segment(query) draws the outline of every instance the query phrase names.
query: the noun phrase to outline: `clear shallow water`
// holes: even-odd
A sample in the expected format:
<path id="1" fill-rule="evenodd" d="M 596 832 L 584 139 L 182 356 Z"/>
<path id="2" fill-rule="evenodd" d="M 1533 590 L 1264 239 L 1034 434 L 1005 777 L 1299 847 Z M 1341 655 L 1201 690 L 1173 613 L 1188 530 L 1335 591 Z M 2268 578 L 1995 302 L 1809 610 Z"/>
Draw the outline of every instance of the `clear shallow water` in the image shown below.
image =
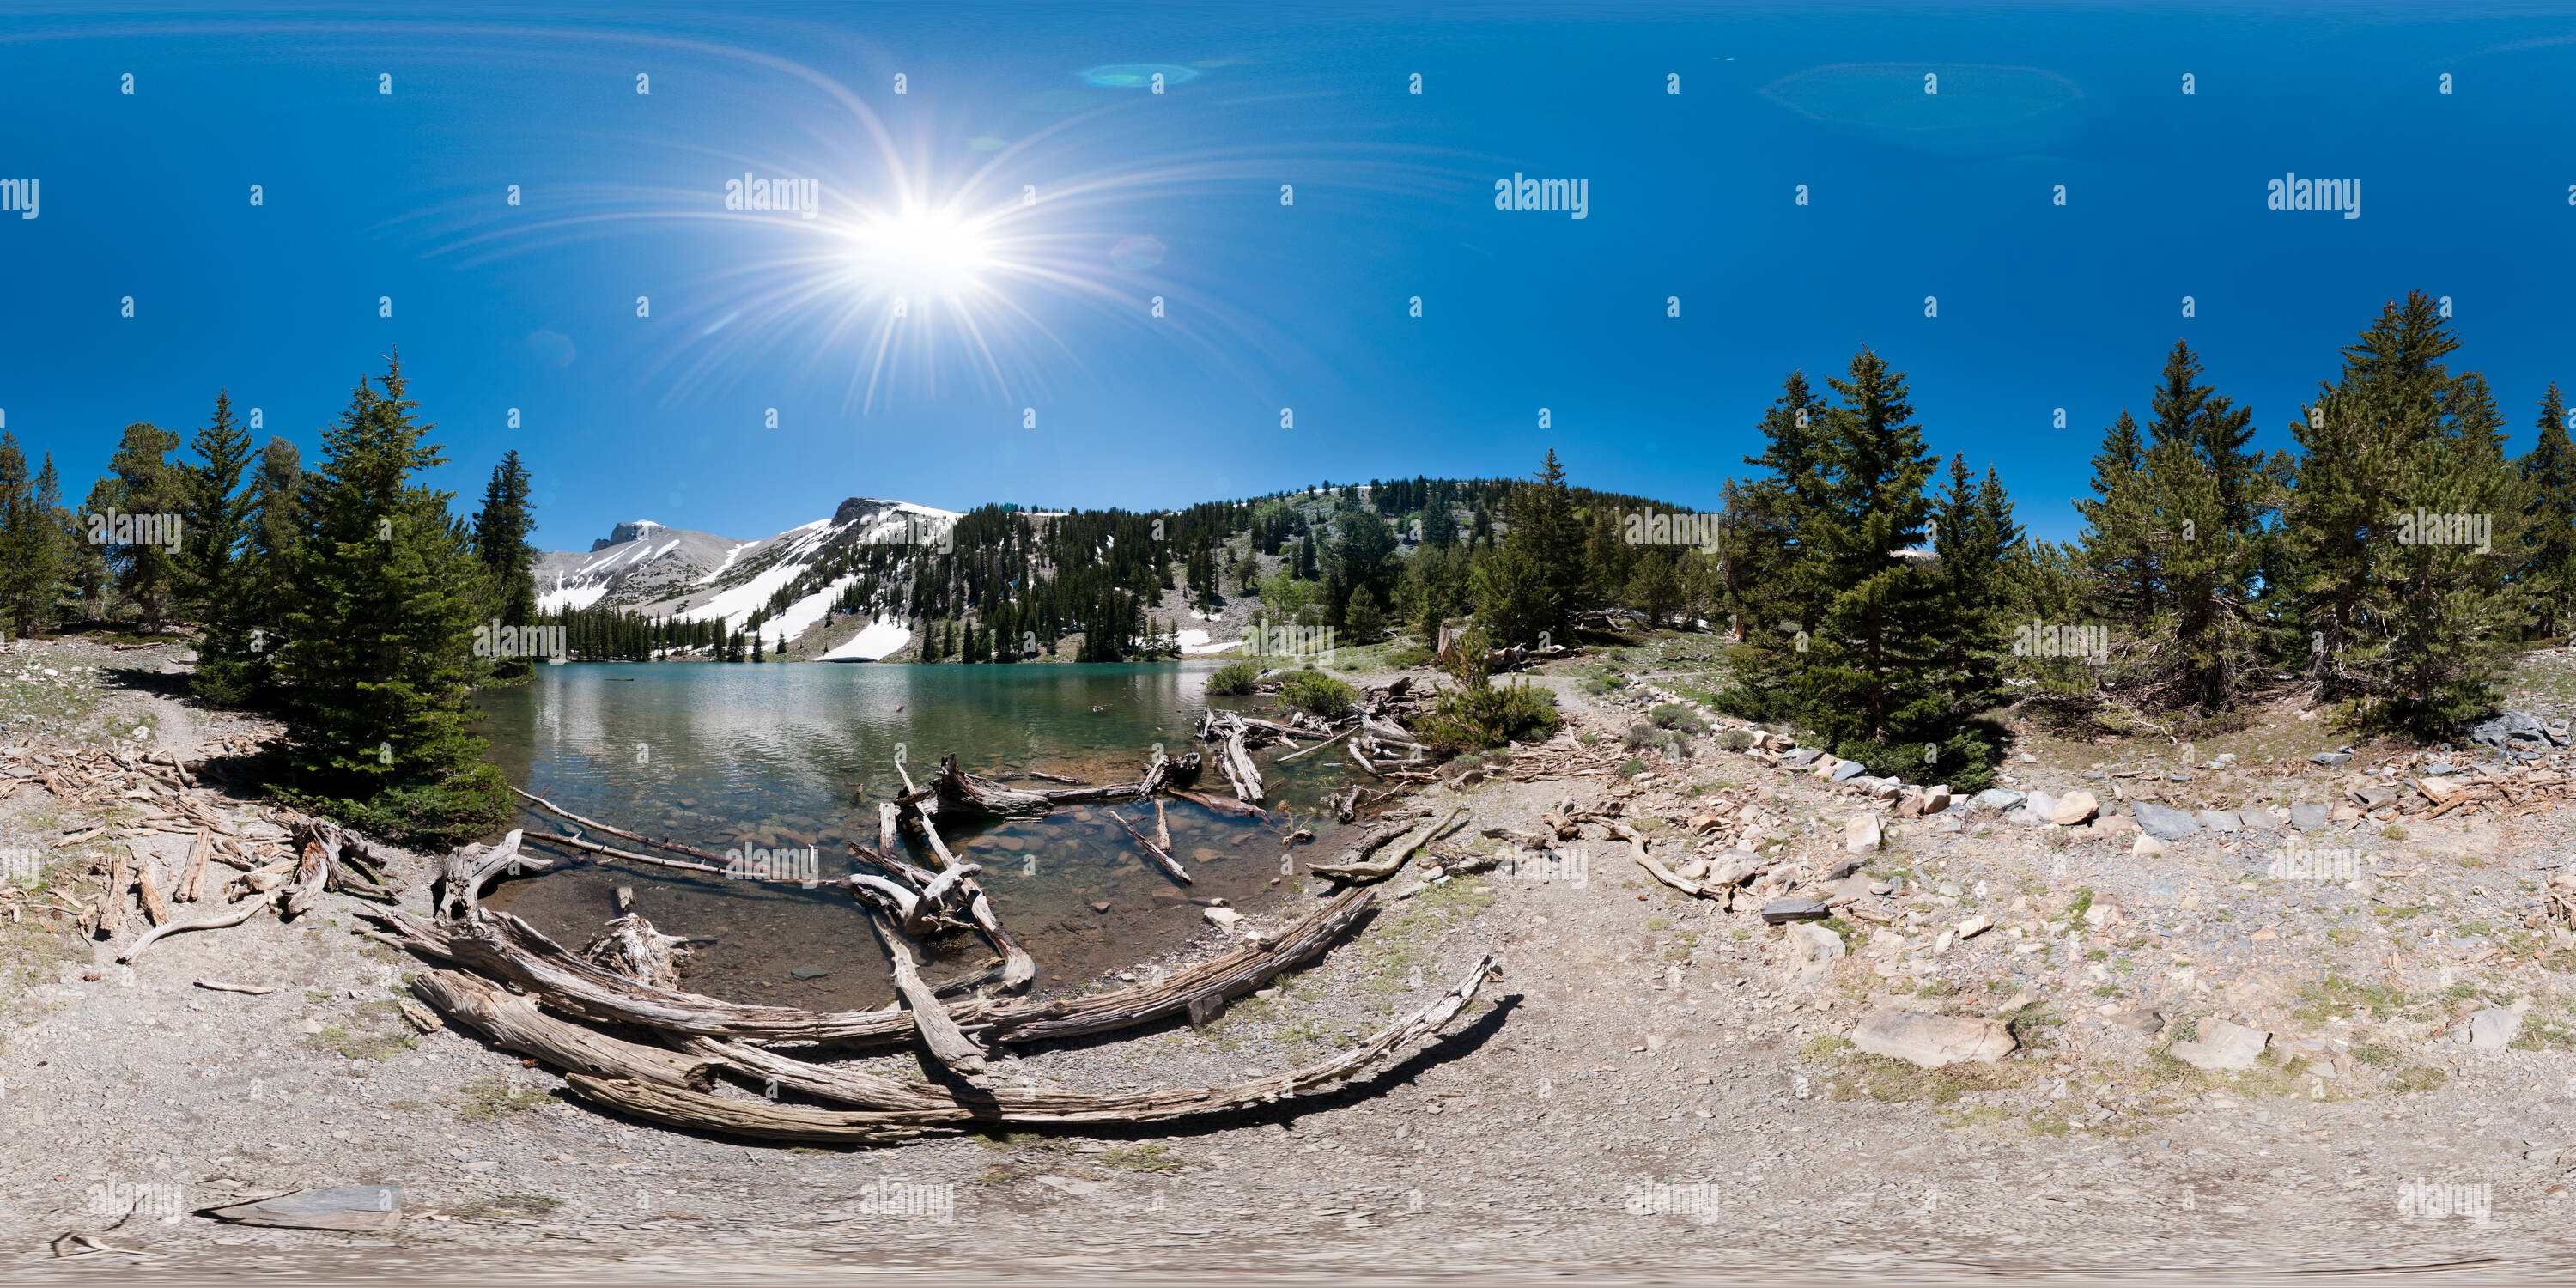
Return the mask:
<path id="1" fill-rule="evenodd" d="M 713 851 L 816 847 L 822 885 L 814 891 L 584 859 L 557 873 L 502 884 L 490 900 L 576 948 L 615 914 L 615 887 L 633 886 L 642 911 L 666 932 L 703 940 L 683 962 L 684 986 L 733 998 L 824 1009 L 880 1006 L 890 997 L 886 959 L 838 879 L 858 866 L 844 844 L 875 841 L 878 804 L 901 792 L 896 756 L 922 784 L 951 750 L 969 770 L 995 777 L 1034 768 L 1098 783 L 1135 780 L 1158 742 L 1174 757 L 1199 748 L 1191 738 L 1215 662 L 1098 665 L 588 664 L 541 667 L 528 686 L 478 695 L 494 758 L 512 782 L 578 814 Z M 1151 809 L 1134 803 L 1063 808 L 1042 819 L 941 820 L 941 838 L 956 855 L 986 868 L 980 878 L 1004 923 L 1038 961 L 1040 990 L 1143 959 L 1199 931 L 1202 909 L 1170 894 L 1258 903 L 1281 870 L 1284 805 L 1309 826 L 1318 801 L 1356 771 L 1326 752 L 1271 770 L 1273 822 L 1259 824 L 1168 800 L 1174 854 L 1196 881 L 1184 888 L 1147 860 L 1103 812 L 1114 807 L 1150 837 Z M 990 953 L 979 937 L 955 936 L 930 945 L 934 981 L 973 967 Z M 523 813 L 515 823 L 535 834 L 567 830 L 554 816 Z M 1199 787 L 1226 790 L 1212 768 Z"/>

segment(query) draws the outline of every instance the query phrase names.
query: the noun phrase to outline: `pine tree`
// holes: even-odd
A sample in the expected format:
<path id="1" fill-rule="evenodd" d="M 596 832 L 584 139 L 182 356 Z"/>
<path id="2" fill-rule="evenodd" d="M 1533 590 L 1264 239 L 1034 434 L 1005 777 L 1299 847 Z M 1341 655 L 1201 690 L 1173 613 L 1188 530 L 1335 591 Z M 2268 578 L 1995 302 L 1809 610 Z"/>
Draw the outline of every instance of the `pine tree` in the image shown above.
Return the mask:
<path id="1" fill-rule="evenodd" d="M 2170 350 L 2154 400 L 2147 463 L 2149 501 L 2162 547 L 2158 563 L 2164 605 L 2149 623 L 2146 654 L 2158 659 L 2151 679 L 2171 705 L 2212 712 L 2233 707 L 2258 659 L 2258 629 L 2249 607 L 2259 583 L 2266 538 L 2265 521 L 2275 510 L 2274 480 L 2259 452 L 2249 451 L 2251 413 L 2198 382 L 2202 365 L 2180 340 Z"/>
<path id="2" fill-rule="evenodd" d="M 139 624 L 154 629 L 166 622 L 173 608 L 178 577 L 177 556 L 162 544 L 141 538 L 120 542 L 115 537 L 116 518 L 181 516 L 188 496 L 182 468 L 166 458 L 179 444 L 178 436 L 145 422 L 128 425 L 110 464 L 111 473 L 93 493 L 91 523 L 103 525 L 109 534 L 104 545 L 120 593 L 136 609 Z"/>
<path id="3" fill-rule="evenodd" d="M 2011 599 L 2012 564 L 2022 544 L 2022 533 L 1998 474 L 1990 465 L 1981 484 L 1974 481 L 1961 456 L 1953 454 L 1947 485 L 1938 502 L 1931 543 L 1938 560 L 1934 571 L 1942 596 L 1941 616 L 1951 625 L 1936 637 L 1946 681 L 1961 701 L 1972 707 L 1985 705 L 2002 692 L 1999 681 L 2004 612 Z"/>
<path id="4" fill-rule="evenodd" d="M 2452 736 L 2457 723 L 2493 703 L 2498 641 L 2509 605 L 2497 603 L 2503 567 L 2519 554 L 2491 540 L 2485 552 L 2454 541 L 2447 517 L 2426 531 L 2425 516 L 2486 516 L 2496 536 L 2509 539 L 2521 520 L 2518 479 L 2501 453 L 2501 422 L 2482 379 L 2452 375 L 2442 360 L 2460 347 L 2431 298 L 2413 291 L 2404 302 L 2391 302 L 2346 352 L 2341 379 L 2324 389 L 2295 431 L 2304 449 L 2285 513 L 2289 538 L 2285 567 L 2296 621 L 2310 632 L 2311 672 L 2324 699 L 2351 701 L 2364 728 L 2398 728 L 2428 738 Z"/>
<path id="5" fill-rule="evenodd" d="M 257 495 L 241 486 L 252 453 L 249 438 L 232 416 L 228 391 L 219 391 L 211 420 L 197 431 L 191 444 L 199 463 L 179 468 L 184 483 L 183 542 L 177 569 L 183 594 L 203 627 L 191 690 L 210 705 L 239 707 L 252 702 L 260 684 L 249 633 L 258 625 L 251 593 L 248 543 Z"/>
<path id="6" fill-rule="evenodd" d="M 1513 494 L 1507 543 L 1524 553 L 1538 580 L 1529 604 L 1538 610 L 1537 627 L 1559 640 L 1569 639 L 1571 615 L 1587 605 L 1583 523 L 1567 484 L 1565 470 L 1552 448 L 1546 451 L 1538 476 Z M 1488 632 L 1506 644 L 1538 642 L 1534 639 L 1504 633 L 1487 623 Z"/>
<path id="7" fill-rule="evenodd" d="M 2518 464 L 2526 490 L 2524 556 L 2516 580 L 2543 637 L 2557 637 L 2576 615 L 2576 444 L 2571 444 L 2568 413 L 2557 385 L 2553 382 L 2541 398 L 2537 442 Z"/>
<path id="8" fill-rule="evenodd" d="M 507 785 L 484 756 L 484 741 L 468 732 L 467 694 L 476 675 L 471 632 L 479 607 L 477 569 L 466 530 L 448 515 L 453 494 L 418 485 L 413 476 L 443 463 L 437 445 L 425 442 L 396 357 L 373 386 L 362 380 L 340 420 L 324 432 L 325 459 L 309 493 L 280 666 L 288 693 L 287 795 L 297 803 L 386 835 L 450 845 L 497 825 L 511 809 Z"/>
<path id="9" fill-rule="evenodd" d="M 485 613 L 506 629 L 525 626 L 537 620 L 537 604 L 534 570 L 536 553 L 528 538 L 534 525 L 529 474 L 513 449 L 494 469 L 474 522 L 475 549 L 486 581 Z M 532 672 L 534 660 L 525 656 L 499 659 L 491 668 L 494 680 L 522 680 Z"/>
<path id="10" fill-rule="evenodd" d="M 26 460 L 13 434 L 0 433 L 0 619 L 19 638 L 53 621 L 67 541 L 59 510 L 58 483 L 49 454 L 39 475 L 30 479 Z"/>
<path id="11" fill-rule="evenodd" d="M 1804 513 L 1818 502 L 1815 445 L 1828 406 L 1810 387 L 1801 372 L 1791 372 L 1784 380 L 1782 392 L 1756 426 L 1767 441 L 1763 453 L 1742 459 L 1768 473 L 1729 490 L 1724 528 L 1727 534 L 1730 626 L 1742 632 L 1735 701 L 1757 720 L 1784 717 L 1792 700 L 1773 686 L 1803 663 L 1789 654 L 1795 637 L 1815 622 L 1818 603 L 1795 574 L 1803 549 L 1799 536 Z"/>
<path id="12" fill-rule="evenodd" d="M 1913 420 L 1904 377 L 1866 348 L 1852 359 L 1845 378 L 1827 381 L 1841 401 L 1810 421 L 1784 462 L 1800 473 L 1766 480 L 1784 493 L 1799 493 L 1795 557 L 1787 571 L 1798 596 L 1816 605 L 1792 649 L 1753 653 L 1746 661 L 1751 684 L 1728 697 L 1729 706 L 1787 707 L 1794 717 L 1818 731 L 1839 756 L 1889 771 L 1902 767 L 1964 786 L 1980 785 L 1990 773 L 1991 733 L 1970 721 L 1964 704 L 1975 695 L 1943 667 L 1946 641 L 1988 626 L 1954 619 L 1955 606 L 1936 575 L 1909 551 L 1925 538 L 1933 507 L 1923 491 L 1937 465 Z"/>
<path id="13" fill-rule="evenodd" d="M 2088 526 L 2080 538 L 2082 565 L 2100 612 L 2130 640 L 2143 639 L 2162 605 L 2160 552 L 2164 546 L 2156 530 L 2144 442 L 2134 418 L 2124 409 L 2093 458 L 2092 499 L 2074 502 Z"/>

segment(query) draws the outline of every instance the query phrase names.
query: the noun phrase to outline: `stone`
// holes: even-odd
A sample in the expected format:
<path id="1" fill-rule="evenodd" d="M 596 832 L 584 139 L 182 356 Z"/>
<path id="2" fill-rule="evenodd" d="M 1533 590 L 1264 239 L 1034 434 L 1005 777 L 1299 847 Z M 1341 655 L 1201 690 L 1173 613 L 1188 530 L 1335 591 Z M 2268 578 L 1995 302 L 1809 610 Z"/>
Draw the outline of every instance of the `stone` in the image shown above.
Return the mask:
<path id="1" fill-rule="evenodd" d="M 2515 740 L 2566 747 L 2573 741 L 2563 723 L 2555 728 L 2531 713 L 2507 710 L 2494 718 L 2474 726 L 2470 734 L 2470 740 L 2502 750 Z"/>
<path id="2" fill-rule="evenodd" d="M 2134 815 L 2137 825 L 2148 835 L 2160 840 L 2177 840 L 2191 835 L 2201 830 L 2201 824 L 2189 813 L 2148 802 L 2136 802 Z"/>
<path id="3" fill-rule="evenodd" d="M 2330 820 L 2331 808 L 2324 804 L 2295 804 L 2291 809 L 2290 825 L 2300 830 L 2317 830 L 2326 827 Z"/>
<path id="4" fill-rule="evenodd" d="M 2330 812 L 2330 820 L 2334 822 L 2352 822 L 2364 817 L 2361 808 L 2348 804 L 2339 804 Z"/>
<path id="5" fill-rule="evenodd" d="M 2430 775 L 2417 780 L 2416 787 L 2430 801 L 2436 805 L 2444 804 L 2460 794 L 2462 787 L 2456 780 L 2436 775 Z"/>
<path id="6" fill-rule="evenodd" d="M 2059 826 L 2072 826 L 2087 823 L 2099 812 L 2099 799 L 2091 792 L 2075 791 L 2058 800 L 2054 809 L 2049 812 L 2048 821 Z"/>
<path id="7" fill-rule="evenodd" d="M 1772 901 L 1761 905 L 1760 915 L 1767 924 L 1780 924 L 1794 921 L 1820 919 L 1828 915 L 1829 910 L 1819 901 L 1810 898 L 1792 897 Z"/>
<path id="8" fill-rule="evenodd" d="M 1853 853 L 1877 853 L 1883 842 L 1883 835 L 1878 817 L 1874 814 L 1863 814 L 1850 819 L 1845 826 L 1845 849 Z"/>
<path id="9" fill-rule="evenodd" d="M 1989 788 L 1977 794 L 1970 802 L 1971 809 L 1980 812 L 2002 811 L 2021 804 L 2025 797 L 2024 793 L 1997 788 Z"/>
<path id="10" fill-rule="evenodd" d="M 2036 791 L 2028 794 L 2022 803 L 2023 807 L 2045 823 L 2057 807 L 2058 799 L 2050 793 Z"/>
<path id="11" fill-rule="evenodd" d="M 2342 751 L 2316 753 L 2309 758 L 2312 763 L 2328 766 L 2336 766 L 2350 762 L 2353 758 L 2351 753 Z"/>
<path id="12" fill-rule="evenodd" d="M 1802 951 L 1802 960 L 1813 962 L 1844 958 L 1847 954 L 1846 946 L 1841 936 L 1832 930 L 1814 922 L 1794 922 L 1787 925 L 1785 934 L 1790 942 L 1799 946 Z"/>
<path id="13" fill-rule="evenodd" d="M 1832 892 L 1824 901 L 1828 907 L 1839 907 L 1881 893 L 1872 887 L 1886 883 L 1875 881 L 1865 874 L 1855 873 L 1844 877 L 1837 883 Z"/>
<path id="14" fill-rule="evenodd" d="M 1212 907 L 1203 910 L 1203 919 L 1221 928 L 1229 928 L 1245 920 L 1242 915 L 1230 908 Z"/>
<path id="15" fill-rule="evenodd" d="M 2239 816 L 2246 829 L 2277 833 L 2282 830 L 2284 825 L 2283 821 L 2267 808 L 2258 807 L 2240 811 Z"/>
<path id="16" fill-rule="evenodd" d="M 1711 864 L 1707 860 L 1694 858 L 1682 864 L 1675 869 L 1676 874 L 1688 880 L 1696 881 L 1708 875 L 1711 870 Z"/>
<path id="17" fill-rule="evenodd" d="M 2460 1028 L 2456 1040 L 2480 1051 L 2504 1051 L 2517 1035 L 2523 1016 L 2507 1008 L 2486 1008 L 2470 1014 L 2466 1024 Z"/>
<path id="18" fill-rule="evenodd" d="M 788 973 L 794 978 L 800 980 L 810 980 L 824 977 L 829 973 L 825 968 L 809 965 L 792 967 Z"/>
<path id="19" fill-rule="evenodd" d="M 1866 772 L 1866 767 L 1855 761 L 1840 761 L 1830 773 L 1830 781 L 1841 782 L 1858 777 Z"/>
<path id="20" fill-rule="evenodd" d="M 1730 850 L 1714 856 L 1710 861 L 1710 870 L 1702 880 L 1704 884 L 1724 886 L 1737 884 L 1758 873 L 1764 865 L 1759 856 L 1746 851 Z"/>
<path id="21" fill-rule="evenodd" d="M 1851 1034 L 1852 1043 L 1862 1051 L 1907 1061 L 1926 1068 L 1966 1062 L 1992 1063 L 2011 1053 L 2017 1045 L 2004 1021 L 1999 1019 L 1942 1016 L 1901 1009 L 1881 1009 L 1864 1018 Z"/>
<path id="22" fill-rule="evenodd" d="M 2131 853 L 2135 856 L 2153 856 L 2167 853 L 2167 845 L 2150 833 L 2140 832 L 2132 842 Z"/>
<path id="23" fill-rule="evenodd" d="M 2110 1024 L 2143 1035 L 2152 1035 L 2161 1031 L 2165 1024 L 2165 1019 L 2160 1013 L 2152 1010 L 2122 1011 L 2105 1017 Z"/>
<path id="24" fill-rule="evenodd" d="M 1778 762 L 1781 768 L 1804 768 L 1815 762 L 1822 753 L 1813 748 L 1803 748 L 1785 753 Z"/>
<path id="25" fill-rule="evenodd" d="M 2041 827 L 2049 825 L 2046 816 L 2035 811 L 2027 806 L 2014 808 L 2004 815 L 2004 820 L 2020 826 Z"/>
<path id="26" fill-rule="evenodd" d="M 2235 812 L 2222 810 L 2201 810 L 2194 816 L 2202 826 L 2222 834 L 2243 830 L 2245 824 Z"/>
<path id="27" fill-rule="evenodd" d="M 249 1203 L 213 1209 L 207 1214 L 232 1223 L 258 1226 L 329 1230 L 376 1232 L 396 1229 L 402 1220 L 405 1192 L 401 1186 L 357 1185 L 295 1192 Z"/>
<path id="28" fill-rule="evenodd" d="M 2122 906 L 2116 899 L 2105 896 L 2097 896 L 2088 906 L 2082 918 L 2089 925 L 2098 930 L 2122 923 L 2125 919 Z"/>
<path id="29" fill-rule="evenodd" d="M 1957 924 L 1955 930 L 1958 938 L 1962 940 L 1969 939 L 1992 928 L 1994 923 L 1990 917 L 1983 914 Z"/>
<path id="30" fill-rule="evenodd" d="M 1964 828 L 1963 820 L 1954 813 L 1946 813 L 1933 824 L 1931 831 L 1935 834 L 1955 834 L 1961 832 Z"/>
<path id="31" fill-rule="evenodd" d="M 1924 791 L 1922 809 L 1925 814 L 1936 814 L 1951 809 L 1954 799 L 1947 784 L 1931 786 Z"/>
<path id="32" fill-rule="evenodd" d="M 2095 839 L 2109 839 L 2137 833 L 2139 829 L 2134 819 L 2126 816 L 2096 817 L 2086 830 L 2089 836 Z"/>
<path id="33" fill-rule="evenodd" d="M 2200 1025 L 2201 1038 L 2197 1041 L 2172 1043 L 2169 1049 L 2174 1057 L 2202 1070 L 2250 1070 L 2270 1040 L 2269 1031 L 2256 1029 L 2213 1017 Z"/>

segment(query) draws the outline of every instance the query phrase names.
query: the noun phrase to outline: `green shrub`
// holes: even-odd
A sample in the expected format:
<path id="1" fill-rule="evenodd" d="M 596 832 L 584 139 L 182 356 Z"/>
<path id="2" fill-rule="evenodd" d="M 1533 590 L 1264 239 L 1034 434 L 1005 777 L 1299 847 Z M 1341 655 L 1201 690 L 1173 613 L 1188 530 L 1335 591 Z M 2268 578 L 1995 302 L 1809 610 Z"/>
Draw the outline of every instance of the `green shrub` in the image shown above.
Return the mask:
<path id="1" fill-rule="evenodd" d="M 1647 767 L 1643 760 L 1633 757 L 1619 764 L 1616 771 L 1623 777 L 1632 777 L 1645 771 Z"/>
<path id="2" fill-rule="evenodd" d="M 1702 716 L 1690 708 L 1677 704 L 1662 704 L 1651 709 L 1649 719 L 1655 726 L 1687 735 L 1698 735 L 1707 733 L 1710 727 Z"/>
<path id="3" fill-rule="evenodd" d="M 1279 697 L 1290 706 L 1327 719 L 1338 719 L 1350 714 L 1357 695 L 1356 690 L 1348 683 L 1311 669 L 1294 672 L 1283 682 Z"/>
<path id="4" fill-rule="evenodd" d="M 1683 759 L 1688 757 L 1688 745 L 1681 735 L 1673 730 L 1658 728 L 1650 724 L 1640 723 L 1628 728 L 1622 743 L 1631 750 L 1656 752 L 1668 759 Z"/>
<path id="5" fill-rule="evenodd" d="M 1263 669 L 1256 664 L 1246 661 L 1237 661 L 1223 666 L 1211 674 L 1206 691 L 1213 695 L 1244 695 L 1252 693 Z"/>
<path id="6" fill-rule="evenodd" d="M 1755 739 L 1750 730 L 1740 729 L 1731 729 L 1724 732 L 1720 738 L 1721 745 L 1730 751 L 1741 752 L 1753 746 Z"/>
<path id="7" fill-rule="evenodd" d="M 1434 711 L 1416 723 L 1425 744 L 1443 751 L 1467 751 L 1499 747 L 1510 741 L 1530 742 L 1553 736 L 1562 722 L 1553 691 L 1523 683 L 1502 687 L 1487 686 L 1444 691 L 1435 702 Z"/>
<path id="8" fill-rule="evenodd" d="M 1399 670 L 1421 668 L 1431 664 L 1434 655 L 1430 649 L 1419 645 L 1409 645 L 1390 651 L 1383 662 L 1388 669 Z"/>

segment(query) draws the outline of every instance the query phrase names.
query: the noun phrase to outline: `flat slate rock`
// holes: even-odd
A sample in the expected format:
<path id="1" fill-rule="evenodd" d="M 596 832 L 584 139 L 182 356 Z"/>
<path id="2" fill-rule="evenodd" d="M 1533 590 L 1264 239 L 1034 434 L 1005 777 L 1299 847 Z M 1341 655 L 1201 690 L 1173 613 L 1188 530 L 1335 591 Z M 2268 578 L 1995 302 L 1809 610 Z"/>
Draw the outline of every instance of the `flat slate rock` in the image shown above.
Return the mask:
<path id="1" fill-rule="evenodd" d="M 405 1193 L 401 1186 L 370 1186 L 360 1185 L 301 1191 L 253 1202 L 208 1210 L 207 1215 L 238 1224 L 273 1227 L 377 1232 L 395 1229 L 401 1219 Z"/>
<path id="2" fill-rule="evenodd" d="M 2245 824 L 2238 814 L 2232 811 L 2218 810 L 2202 810 L 2197 813 L 2196 818 L 2201 825 L 2217 832 L 2224 833 L 2242 830 Z"/>
<path id="3" fill-rule="evenodd" d="M 1766 923 L 1775 924 L 1796 920 L 1825 918 L 1830 910 L 1822 903 L 1811 898 L 1793 897 L 1773 901 L 1762 906 L 1760 914 Z"/>
<path id="4" fill-rule="evenodd" d="M 2341 765 L 2350 762 L 2353 758 L 2352 753 L 2339 751 L 2316 753 L 2309 758 L 2312 763 L 2329 766 Z"/>
<path id="5" fill-rule="evenodd" d="M 2331 820 L 2331 807 L 2324 804 L 2301 804 L 2292 806 L 2290 826 L 2303 830 L 2316 830 L 2326 827 Z"/>
<path id="6" fill-rule="evenodd" d="M 1854 1045 L 1863 1052 L 1901 1059 L 1925 1068 L 1965 1062 L 1992 1063 L 2011 1053 L 2018 1045 L 2001 1019 L 1943 1016 L 1899 1009 L 1876 1010 L 1857 1025 L 1850 1036 Z"/>
<path id="7" fill-rule="evenodd" d="M 1803 768 L 1813 763 L 1820 753 L 1816 748 L 1801 748 L 1787 753 L 1780 758 L 1779 765 L 1784 768 Z"/>
<path id="8" fill-rule="evenodd" d="M 2222 1019 L 2212 1018 L 2200 1024 L 2200 1041 L 2171 1043 L 2169 1050 L 2174 1057 L 2201 1070 L 2250 1070 L 2269 1041 L 2270 1032 L 2244 1026 Z"/>
<path id="9" fill-rule="evenodd" d="M 1866 767 L 1858 762 L 1845 760 L 1837 764 L 1831 773 L 1830 781 L 1839 782 L 1859 777 L 1866 772 Z"/>
<path id="10" fill-rule="evenodd" d="M 2523 1017 L 2508 1008 L 2488 1008 L 2471 1014 L 2468 1023 L 2461 1031 L 2457 1039 L 2477 1050 L 2498 1051 L 2506 1049 L 2518 1033 Z"/>
<path id="11" fill-rule="evenodd" d="M 2193 834 L 2201 830 L 2201 824 L 2189 813 L 2141 800 L 2135 804 L 2134 813 L 2139 827 L 2148 834 L 2163 840 L 2176 840 Z"/>
<path id="12" fill-rule="evenodd" d="M 1970 802 L 1971 808 L 1978 811 L 1991 811 L 2006 810 L 2023 802 L 2026 798 L 2024 793 L 1997 788 L 1992 788 L 1979 792 Z"/>

